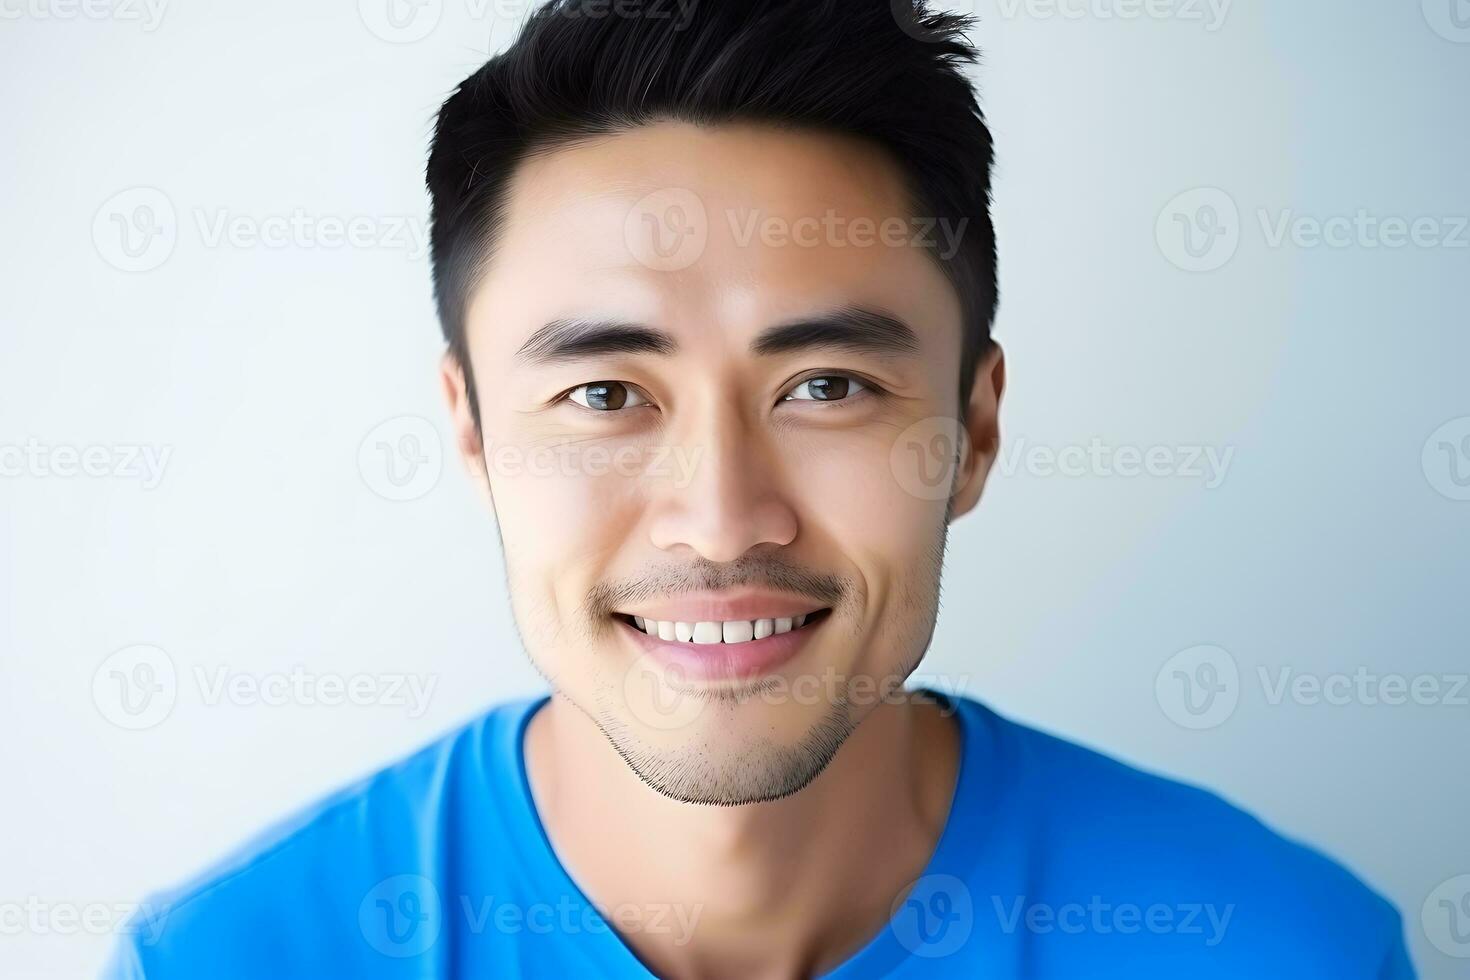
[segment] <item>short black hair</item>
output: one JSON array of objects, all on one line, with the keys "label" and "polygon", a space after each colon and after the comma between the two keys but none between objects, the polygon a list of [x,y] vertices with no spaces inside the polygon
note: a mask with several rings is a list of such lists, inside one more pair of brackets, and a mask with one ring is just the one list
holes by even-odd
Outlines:
[{"label": "short black hair", "polygon": [[438,314],[451,353],[465,372],[476,426],[479,422],[463,322],[469,295],[494,250],[511,177],[519,163],[534,153],[664,120],[706,125],[757,122],[819,130],[865,139],[888,150],[904,174],[914,215],[961,230],[958,248],[938,262],[959,295],[963,321],[960,391],[963,407],[978,359],[988,350],[997,299],[994,232],[989,213],[992,139],[963,66],[980,57],[966,35],[972,18],[927,10],[926,0],[695,0],[677,5],[671,0],[550,0],[531,14],[514,42],[463,81],[439,110],[425,177],[431,197],[431,257]]}]

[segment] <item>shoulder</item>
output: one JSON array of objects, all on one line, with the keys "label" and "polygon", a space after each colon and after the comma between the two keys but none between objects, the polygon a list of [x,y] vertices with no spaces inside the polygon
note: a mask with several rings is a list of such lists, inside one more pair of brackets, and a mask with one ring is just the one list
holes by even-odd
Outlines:
[{"label": "shoulder", "polygon": [[[192,975],[208,967],[215,975],[248,975],[245,965],[263,969],[269,964],[309,962],[319,949],[324,970],[344,966],[331,952],[345,948],[337,940],[357,929],[358,908],[385,880],[436,879],[440,859],[463,823],[474,822],[493,831],[504,795],[515,792],[511,750],[521,722],[536,702],[528,698],[501,705],[400,760],[329,795],[272,826],[186,882],[148,897],[135,911],[109,976],[153,976],[157,967],[169,966],[168,975]],[[229,970],[213,960],[229,956]]]},{"label": "shoulder", "polygon": [[1339,863],[1312,847],[1280,833],[1249,812],[1208,790],[1137,768],[1095,750],[1009,720],[975,701],[961,700],[962,717],[983,736],[978,743],[999,789],[1003,810],[1033,863],[1029,891],[1046,895],[1048,915],[1067,902],[1087,906],[1084,929],[1106,932],[1122,923],[1143,933],[1158,930],[1157,948],[1198,946],[1216,962],[1238,968],[1262,966],[1279,975],[1394,977],[1411,975],[1404,957],[1401,919],[1395,907]]}]

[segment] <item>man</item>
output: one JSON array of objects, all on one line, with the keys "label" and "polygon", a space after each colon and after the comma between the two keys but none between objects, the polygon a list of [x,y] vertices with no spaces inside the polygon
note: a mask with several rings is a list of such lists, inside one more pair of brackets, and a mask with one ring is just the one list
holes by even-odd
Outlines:
[{"label": "man", "polygon": [[441,108],[429,162],[436,295],[448,345],[442,373],[458,445],[499,524],[516,624],[552,695],[499,706],[475,723],[302,814],[163,901],[165,923],[122,948],[116,972],[153,977],[357,976],[858,977],[1410,977],[1397,912],[1342,869],[1205,792],[1159,779],[1006,720],[968,697],[902,688],[932,637],[948,523],[976,506],[998,447],[1004,361],[989,332],[996,305],[994,237],[988,213],[991,141],[962,66],[974,59],[962,19],[879,0],[708,0],[697,5],[553,3],[534,14],[513,46],[468,78]]}]

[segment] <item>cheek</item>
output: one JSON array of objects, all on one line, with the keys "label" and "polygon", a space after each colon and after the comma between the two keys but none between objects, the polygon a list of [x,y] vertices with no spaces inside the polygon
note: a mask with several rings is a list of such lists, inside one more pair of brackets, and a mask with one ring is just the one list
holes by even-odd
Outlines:
[{"label": "cheek", "polygon": [[803,518],[855,561],[862,555],[888,577],[907,566],[914,555],[925,553],[932,547],[937,527],[943,523],[946,502],[932,494],[914,493],[907,485],[908,481],[894,471],[892,433],[886,427],[867,434],[803,439],[789,460],[796,474],[791,483],[801,498],[800,509]]},{"label": "cheek", "polygon": [[551,628],[575,615],[591,587],[602,578],[637,526],[644,501],[637,479],[622,475],[607,453],[542,446],[525,449],[504,447],[489,454],[490,484],[518,616],[524,615],[523,629],[537,625]]},{"label": "cheek", "polygon": [[854,570],[861,582],[863,608],[857,611],[863,631],[874,638],[868,653],[889,666],[917,655],[932,628],[945,523],[946,499],[934,499],[936,494],[915,492],[904,474],[895,474],[891,461],[894,434],[886,430],[838,439],[807,440],[799,455],[799,508],[808,538],[834,550],[834,557]]}]

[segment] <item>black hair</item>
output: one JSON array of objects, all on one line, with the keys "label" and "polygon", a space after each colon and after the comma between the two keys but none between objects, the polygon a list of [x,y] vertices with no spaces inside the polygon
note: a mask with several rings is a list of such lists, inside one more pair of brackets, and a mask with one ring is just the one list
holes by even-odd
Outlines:
[{"label": "black hair", "polygon": [[480,424],[464,334],[468,296],[493,252],[511,177],[528,155],[666,119],[704,125],[756,121],[860,137],[889,151],[904,175],[914,214],[961,230],[958,248],[938,262],[959,295],[963,321],[960,389],[963,407],[978,359],[988,350],[997,297],[994,232],[989,213],[992,140],[963,67],[979,58],[966,36],[972,18],[927,10],[926,0],[684,0],[550,0],[531,14],[514,42],[463,81],[439,110],[425,177],[431,197],[431,253],[437,309],[450,352],[465,372],[476,425]]}]

